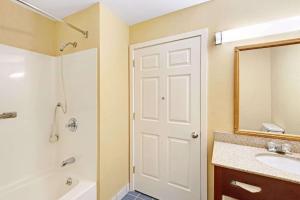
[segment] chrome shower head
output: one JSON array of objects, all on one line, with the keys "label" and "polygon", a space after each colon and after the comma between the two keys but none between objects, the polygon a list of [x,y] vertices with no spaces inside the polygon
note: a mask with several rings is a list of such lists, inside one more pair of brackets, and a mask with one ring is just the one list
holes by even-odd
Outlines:
[{"label": "chrome shower head", "polygon": [[70,45],[74,47],[72,48],[76,48],[77,46],[77,42],[70,42],[63,44],[60,49],[61,52],[63,52],[66,47]]}]

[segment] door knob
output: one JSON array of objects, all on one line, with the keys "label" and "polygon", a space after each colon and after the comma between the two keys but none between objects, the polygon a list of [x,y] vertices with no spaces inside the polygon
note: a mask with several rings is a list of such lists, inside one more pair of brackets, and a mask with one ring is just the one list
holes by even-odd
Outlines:
[{"label": "door knob", "polygon": [[195,132],[192,132],[192,138],[195,139],[199,137],[199,134]]}]

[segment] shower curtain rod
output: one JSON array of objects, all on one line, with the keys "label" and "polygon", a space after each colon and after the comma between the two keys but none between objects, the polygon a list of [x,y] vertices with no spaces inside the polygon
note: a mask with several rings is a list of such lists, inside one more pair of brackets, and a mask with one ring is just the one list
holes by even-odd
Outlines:
[{"label": "shower curtain rod", "polygon": [[74,25],[67,22],[62,19],[56,17],[50,14],[27,2],[22,0],[14,0],[24,6],[29,7],[29,8],[34,10],[35,11],[56,21],[62,22],[63,23],[69,27],[83,34],[85,38],[88,38],[88,31],[85,31],[75,26]]}]

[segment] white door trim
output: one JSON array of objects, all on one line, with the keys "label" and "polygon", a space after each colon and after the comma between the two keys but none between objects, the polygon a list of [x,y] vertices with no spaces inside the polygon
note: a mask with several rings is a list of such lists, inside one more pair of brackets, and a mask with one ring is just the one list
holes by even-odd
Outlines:
[{"label": "white door trim", "polygon": [[208,72],[208,51],[207,47],[208,39],[208,29],[203,29],[199,30],[190,32],[167,37],[162,38],[142,43],[135,44],[130,46],[130,116],[130,171],[130,190],[134,190],[134,176],[133,172],[134,160],[134,123],[133,117],[134,111],[134,51],[138,49],[150,46],[157,45],[174,41],[179,40],[200,36],[201,38],[201,101],[201,122],[200,120],[201,128],[201,170],[200,174],[201,184],[200,188],[201,196],[201,200],[207,200],[207,121],[207,102]]}]

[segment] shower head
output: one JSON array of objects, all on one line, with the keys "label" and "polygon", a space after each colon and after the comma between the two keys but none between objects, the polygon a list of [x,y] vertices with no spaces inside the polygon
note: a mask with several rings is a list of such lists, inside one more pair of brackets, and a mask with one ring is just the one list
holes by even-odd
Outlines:
[{"label": "shower head", "polygon": [[76,48],[77,46],[77,42],[70,42],[63,44],[60,49],[61,52],[63,52],[66,47],[70,45],[74,47],[72,48]]}]

